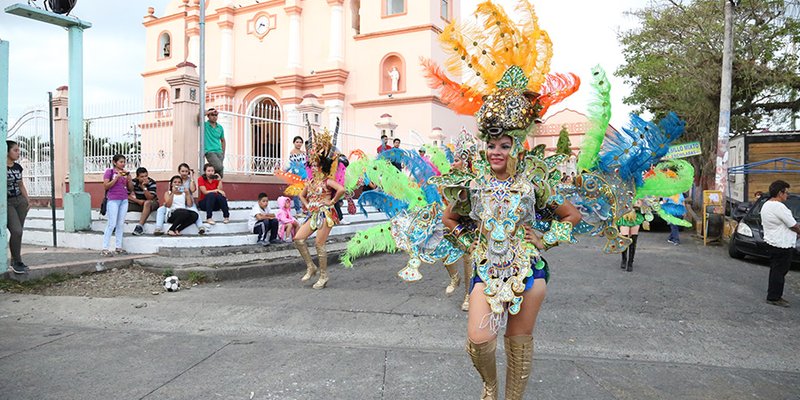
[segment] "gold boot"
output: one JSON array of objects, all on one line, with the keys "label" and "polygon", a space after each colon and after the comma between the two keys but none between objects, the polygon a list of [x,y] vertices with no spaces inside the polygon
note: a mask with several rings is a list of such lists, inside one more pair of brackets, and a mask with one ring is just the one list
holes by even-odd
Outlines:
[{"label": "gold boot", "polygon": [[327,252],[325,248],[324,244],[318,245],[316,247],[320,272],[320,276],[317,282],[313,286],[314,289],[323,289],[326,285],[328,280],[327,265],[328,262],[327,257]]},{"label": "gold boot", "polygon": [[306,243],[302,240],[295,240],[294,243],[295,246],[298,250],[301,255],[307,266],[307,270],[305,275],[300,280],[304,282],[310,280],[315,274],[316,276],[317,268],[315,264],[314,264],[310,254]]},{"label": "gold boot", "polygon": [[445,266],[450,276],[450,281],[445,291],[446,295],[451,295],[459,285],[460,281],[460,278],[457,270],[455,264],[445,265]]},{"label": "gold boot", "polygon": [[470,289],[472,277],[472,265],[471,260],[469,256],[465,254],[462,258],[464,271],[464,275],[465,295],[464,301],[461,306],[461,311],[469,311],[469,301]]},{"label": "gold boot", "polygon": [[522,400],[531,373],[533,346],[533,338],[529,335],[519,336],[505,337],[505,348],[507,359],[507,365],[505,395],[505,400]]},{"label": "gold boot", "polygon": [[498,392],[497,385],[496,359],[495,356],[497,339],[494,338],[487,342],[480,344],[475,344],[468,339],[466,349],[472,360],[473,364],[481,377],[483,382],[483,391],[481,400],[496,400]]}]

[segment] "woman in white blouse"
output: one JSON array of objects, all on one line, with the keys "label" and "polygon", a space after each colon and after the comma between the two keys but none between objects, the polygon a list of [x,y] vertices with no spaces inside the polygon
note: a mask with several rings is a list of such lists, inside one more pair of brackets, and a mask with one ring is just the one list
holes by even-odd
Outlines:
[{"label": "woman in white blouse", "polygon": [[173,236],[177,236],[181,235],[181,231],[195,223],[199,217],[197,213],[193,208],[193,199],[190,192],[186,192],[181,176],[177,175],[170,178],[170,189],[164,194],[165,202],[164,204],[167,209],[167,222],[172,224],[168,231],[168,235]]}]

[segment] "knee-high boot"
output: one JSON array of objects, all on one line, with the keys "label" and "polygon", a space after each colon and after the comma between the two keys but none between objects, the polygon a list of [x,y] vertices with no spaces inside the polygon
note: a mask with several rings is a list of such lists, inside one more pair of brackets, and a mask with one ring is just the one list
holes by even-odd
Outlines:
[{"label": "knee-high boot", "polygon": [[310,254],[306,243],[302,240],[295,240],[294,243],[295,246],[298,250],[306,264],[307,268],[306,274],[300,280],[304,282],[310,280],[315,274],[316,276],[317,268],[315,264],[314,264]]},{"label": "knee-high boot", "polygon": [[626,248],[621,254],[621,262],[620,267],[621,269],[625,269],[627,265],[628,253],[628,248]]},{"label": "knee-high boot", "polygon": [[448,265],[444,265],[450,277],[450,281],[445,291],[446,295],[451,295],[460,284],[460,279],[457,268],[455,264]]},{"label": "knee-high boot", "polygon": [[519,336],[505,337],[505,350],[507,358],[507,365],[505,395],[505,400],[522,400],[531,372],[532,366],[533,338],[529,335]]},{"label": "knee-high boot", "polygon": [[637,244],[638,235],[633,235],[631,236],[632,242],[628,249],[629,253],[629,257],[628,258],[626,271],[630,272],[631,270],[632,272],[632,267],[634,262],[634,258],[636,250]]},{"label": "knee-high boot", "polygon": [[494,338],[487,342],[480,344],[475,344],[468,339],[466,349],[472,360],[474,366],[480,375],[484,385],[481,400],[496,400],[498,392],[497,385],[496,359],[495,355],[497,339]]},{"label": "knee-high boot", "polygon": [[471,259],[466,253],[462,258],[463,266],[465,294],[465,297],[461,307],[462,311],[469,311],[469,295],[472,277],[472,266]]},{"label": "knee-high boot", "polygon": [[316,247],[320,272],[320,276],[317,282],[313,286],[314,289],[323,289],[326,285],[328,280],[327,265],[328,262],[327,257],[327,252],[324,245],[317,244]]}]

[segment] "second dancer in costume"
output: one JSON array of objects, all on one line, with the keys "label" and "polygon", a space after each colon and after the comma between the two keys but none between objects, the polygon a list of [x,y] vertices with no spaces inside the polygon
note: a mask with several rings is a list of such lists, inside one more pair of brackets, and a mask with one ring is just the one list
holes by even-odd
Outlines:
[{"label": "second dancer in costume", "polygon": [[[319,269],[319,278],[313,286],[314,289],[323,289],[328,282],[326,241],[332,228],[340,221],[333,205],[344,196],[345,190],[332,176],[339,155],[333,154],[334,145],[332,135],[326,130],[321,133],[311,133],[311,154],[309,154],[310,177],[299,197],[304,206],[308,210],[309,216],[298,230],[294,237],[294,243],[307,265],[307,270],[301,281],[306,282],[316,275]],[[319,267],[314,264],[305,241],[313,232],[317,233],[315,241]]]}]

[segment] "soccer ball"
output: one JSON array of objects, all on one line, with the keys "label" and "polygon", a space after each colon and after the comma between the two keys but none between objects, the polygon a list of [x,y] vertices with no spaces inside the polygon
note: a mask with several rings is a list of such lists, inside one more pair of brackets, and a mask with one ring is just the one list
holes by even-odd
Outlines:
[{"label": "soccer ball", "polygon": [[176,276],[172,276],[165,278],[163,282],[164,289],[168,292],[176,292],[180,290],[180,282],[178,277]]}]

